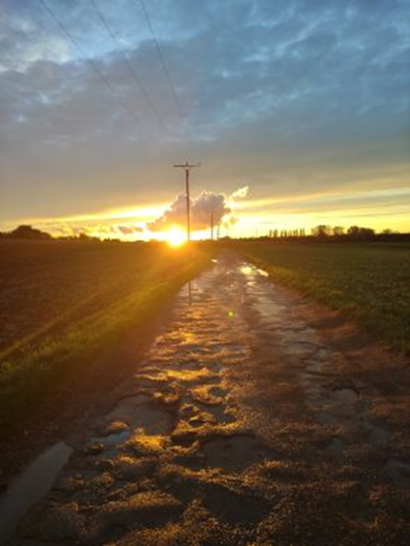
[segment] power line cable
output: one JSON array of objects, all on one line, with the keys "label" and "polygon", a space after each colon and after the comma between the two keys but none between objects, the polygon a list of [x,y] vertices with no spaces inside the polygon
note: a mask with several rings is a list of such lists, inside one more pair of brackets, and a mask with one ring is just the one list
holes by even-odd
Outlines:
[{"label": "power line cable", "polygon": [[[163,54],[162,49],[156,37],[152,22],[150,17],[144,0],[138,0],[141,7],[143,11],[146,22],[152,37],[161,66],[169,86],[172,95],[178,111],[181,118],[182,122],[185,122],[185,115],[182,108],[171,77]],[[192,136],[188,126],[188,131],[190,139],[192,141]]]},{"label": "power line cable", "polygon": [[97,65],[92,59],[88,58],[83,49],[66,28],[64,24],[57,18],[52,9],[48,6],[44,0],[39,0],[40,3],[45,10],[54,21],[65,36],[70,40],[80,53],[83,58],[91,67],[104,84],[109,90],[115,99],[119,101],[124,109],[131,114],[138,124],[142,122],[140,119],[132,109],[127,104],[117,92],[110,82],[99,69]]},{"label": "power line cable", "polygon": [[[122,49],[118,49],[119,52],[122,58],[124,63],[132,77],[137,84],[144,97],[154,114],[158,122],[163,128],[168,135],[170,133],[166,124],[163,120],[158,110],[153,102],[150,97],[146,89],[138,75]],[[98,15],[101,22],[104,27],[115,45],[119,45],[118,40],[112,31],[106,17],[104,15],[98,6],[96,0],[90,0],[90,1]]]}]

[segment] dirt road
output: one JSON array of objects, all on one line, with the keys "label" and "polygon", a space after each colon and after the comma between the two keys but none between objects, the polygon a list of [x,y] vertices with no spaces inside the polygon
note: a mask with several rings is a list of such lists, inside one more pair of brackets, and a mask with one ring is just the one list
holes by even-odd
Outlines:
[{"label": "dirt road", "polygon": [[152,346],[144,362],[137,362],[134,377],[119,388],[115,405],[86,433],[53,447],[7,492],[0,515],[11,533],[18,514],[23,512],[21,497],[33,499],[50,486],[51,476],[63,465],[49,494],[23,518],[10,543],[27,546],[79,544],[157,545],[390,545],[408,544],[410,529],[409,368],[404,359],[377,346],[338,317],[275,285],[264,272],[228,253],[178,294],[172,319]]}]

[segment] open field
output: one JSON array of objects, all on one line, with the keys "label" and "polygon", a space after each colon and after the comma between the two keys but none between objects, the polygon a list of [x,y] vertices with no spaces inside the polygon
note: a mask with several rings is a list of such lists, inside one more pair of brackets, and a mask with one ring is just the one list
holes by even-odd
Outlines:
[{"label": "open field", "polygon": [[115,346],[126,331],[144,324],[158,308],[180,285],[197,272],[206,261],[205,253],[196,249],[174,249],[158,244],[118,244],[4,241],[0,243],[0,425],[3,436],[44,399],[79,371],[83,374],[101,352]]},{"label": "open field", "polygon": [[386,342],[405,352],[410,350],[410,244],[366,243],[348,244],[254,242],[237,242],[232,247],[239,250],[248,258],[268,271],[273,278],[291,287],[301,290],[316,299],[346,314],[367,330],[383,337]]}]

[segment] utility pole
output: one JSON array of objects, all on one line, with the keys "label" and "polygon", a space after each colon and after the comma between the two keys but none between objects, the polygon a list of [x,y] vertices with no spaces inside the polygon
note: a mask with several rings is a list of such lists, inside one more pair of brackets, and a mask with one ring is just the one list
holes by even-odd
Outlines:
[{"label": "utility pole", "polygon": [[187,235],[187,241],[189,242],[191,238],[190,205],[190,192],[189,179],[190,169],[200,167],[202,163],[194,164],[189,164],[186,160],[185,164],[174,164],[174,168],[181,168],[185,170],[186,194],[186,213]]},{"label": "utility pole", "polygon": [[211,214],[211,240],[215,239],[214,238],[214,212],[212,209]]}]

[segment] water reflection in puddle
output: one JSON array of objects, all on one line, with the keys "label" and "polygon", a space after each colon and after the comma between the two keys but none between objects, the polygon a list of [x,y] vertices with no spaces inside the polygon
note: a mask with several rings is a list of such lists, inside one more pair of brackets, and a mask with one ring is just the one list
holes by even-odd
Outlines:
[{"label": "water reflection in puddle", "polygon": [[255,271],[254,268],[248,265],[244,265],[239,267],[239,271],[243,274],[247,276],[250,276],[255,275]]},{"label": "water reflection in puddle", "polygon": [[138,397],[130,398],[121,402],[107,417],[107,420],[114,421],[122,421],[135,428],[142,428],[147,435],[168,434],[172,429],[172,424],[173,420],[170,412],[163,409],[145,404],[147,397],[141,395]]},{"label": "water reflection in puddle", "polygon": [[0,540],[6,541],[14,531],[20,519],[32,506],[46,495],[50,490],[59,471],[66,465],[73,450],[63,442],[56,444],[44,452],[36,459],[13,481],[0,500],[0,527],[1,533]]},{"label": "water reflection in puddle", "polygon": [[239,265],[239,271],[246,276],[258,276],[269,277],[269,273],[268,273],[262,269],[261,269],[249,264]]},{"label": "water reflection in puddle", "polygon": [[256,270],[258,274],[265,277],[269,277],[269,273],[259,268],[256,269]]}]

